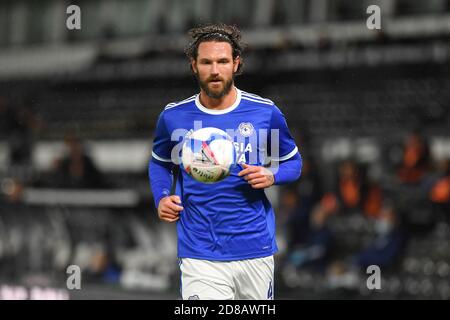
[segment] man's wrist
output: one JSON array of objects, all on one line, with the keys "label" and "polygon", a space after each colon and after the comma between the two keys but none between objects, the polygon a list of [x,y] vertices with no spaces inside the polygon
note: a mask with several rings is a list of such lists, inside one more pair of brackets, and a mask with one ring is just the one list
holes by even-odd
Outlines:
[{"label": "man's wrist", "polygon": [[271,185],[275,185],[275,180],[276,182],[275,177],[275,176],[272,172],[269,177],[269,178],[271,181]]},{"label": "man's wrist", "polygon": [[156,208],[159,208],[159,204],[162,199],[170,195],[170,191],[168,189],[164,189],[161,194],[157,197],[155,202]]},{"label": "man's wrist", "polygon": [[273,172],[268,168],[264,168],[265,172],[265,174],[267,178],[270,182],[272,184],[268,185],[270,186],[275,184],[275,176]]}]

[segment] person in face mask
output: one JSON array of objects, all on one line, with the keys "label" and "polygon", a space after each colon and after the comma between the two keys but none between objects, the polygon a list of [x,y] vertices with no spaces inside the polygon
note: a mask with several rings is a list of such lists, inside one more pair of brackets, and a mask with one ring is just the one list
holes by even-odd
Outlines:
[{"label": "person in face mask", "polygon": [[[394,215],[391,213],[385,213],[383,218],[381,217],[375,221],[374,227],[376,234],[383,237],[389,234],[393,229],[395,225],[392,217]],[[384,210],[386,212],[388,212],[385,208]]]},{"label": "person in face mask", "polygon": [[393,264],[400,255],[404,244],[404,237],[400,227],[396,211],[394,205],[386,200],[378,218],[375,222],[374,227],[376,237],[371,244],[353,257],[353,264],[364,269],[371,265],[376,265],[380,267],[387,267]]}]

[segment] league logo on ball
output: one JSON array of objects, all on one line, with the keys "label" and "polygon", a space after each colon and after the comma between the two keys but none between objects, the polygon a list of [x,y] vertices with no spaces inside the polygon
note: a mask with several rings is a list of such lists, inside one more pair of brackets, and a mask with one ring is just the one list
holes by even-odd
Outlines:
[{"label": "league logo on ball", "polygon": [[220,129],[212,127],[206,127],[195,131],[186,137],[182,147],[182,167],[191,177],[200,182],[205,183],[216,183],[226,178],[233,169],[236,164],[236,153],[233,141],[229,135],[224,131]]}]

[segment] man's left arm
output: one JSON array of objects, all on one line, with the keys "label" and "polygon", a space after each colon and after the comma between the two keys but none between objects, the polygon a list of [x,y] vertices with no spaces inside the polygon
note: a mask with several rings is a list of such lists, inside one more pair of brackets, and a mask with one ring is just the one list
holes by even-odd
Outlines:
[{"label": "man's left arm", "polygon": [[290,183],[295,181],[299,178],[301,174],[302,164],[302,160],[301,156],[298,151],[295,155],[287,160],[278,163],[278,167],[274,176],[274,185],[280,185]]}]

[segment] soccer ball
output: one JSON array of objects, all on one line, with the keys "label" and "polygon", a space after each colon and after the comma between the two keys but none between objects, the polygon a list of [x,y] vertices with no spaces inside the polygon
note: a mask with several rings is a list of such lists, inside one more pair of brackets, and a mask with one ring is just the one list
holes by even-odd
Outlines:
[{"label": "soccer ball", "polygon": [[214,183],[222,180],[228,176],[236,163],[236,151],[232,140],[226,132],[217,128],[207,127],[192,132],[191,134],[188,134],[183,143],[181,156],[182,162],[182,168],[192,177],[196,180],[203,183]]}]

